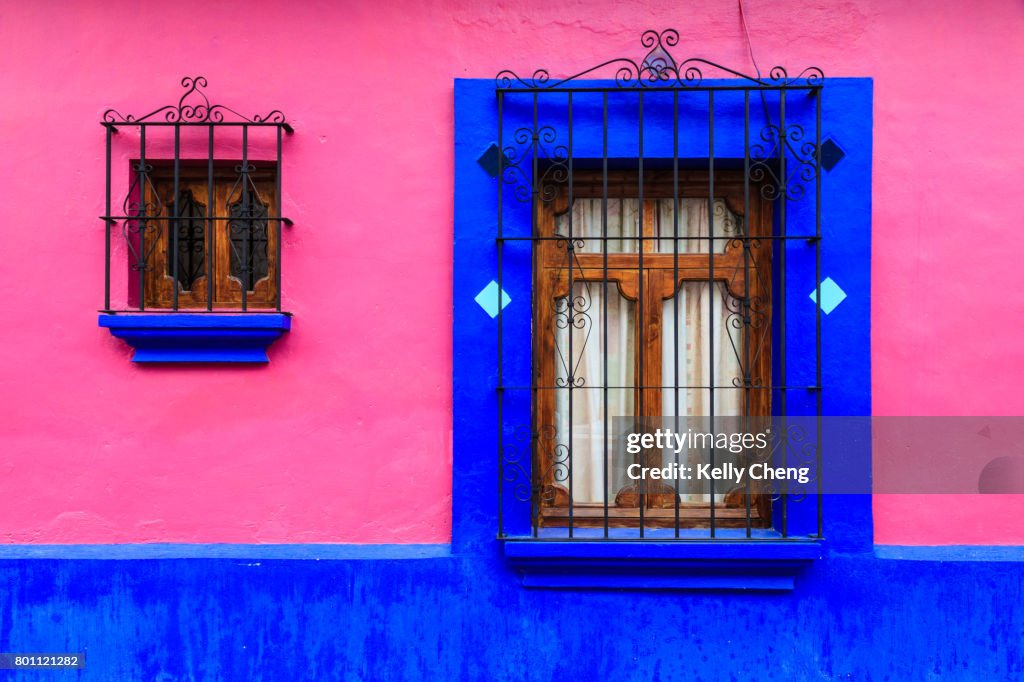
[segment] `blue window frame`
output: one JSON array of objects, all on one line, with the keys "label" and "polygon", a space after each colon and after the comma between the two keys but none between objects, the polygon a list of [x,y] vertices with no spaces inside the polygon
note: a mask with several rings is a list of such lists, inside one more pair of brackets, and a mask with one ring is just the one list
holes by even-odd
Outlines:
[{"label": "blue window frame", "polygon": [[[538,529],[529,430],[521,441],[509,424],[531,424],[531,396],[517,396],[509,387],[530,386],[534,365],[532,336],[534,289],[534,192],[543,193],[543,182],[569,165],[577,169],[607,157],[620,166],[644,160],[649,168],[672,161],[684,167],[702,167],[712,159],[718,169],[750,167],[753,146],[788,140],[789,154],[813,157],[820,130],[821,167],[808,176],[798,164],[780,185],[789,198],[775,201],[775,226],[788,225],[787,238],[773,242],[777,277],[784,277],[784,302],[773,309],[774,344],[772,386],[785,386],[788,415],[817,414],[830,415],[862,415],[870,412],[869,304],[870,284],[871,83],[870,79],[830,79],[821,85],[820,129],[815,98],[805,92],[782,95],[777,88],[749,88],[747,80],[707,80],[685,89],[622,89],[619,81],[573,80],[571,95],[546,80],[540,96],[531,87],[512,93],[489,80],[456,80],[456,176],[453,356],[454,405],[453,542],[457,548],[494,544],[497,529],[505,556],[531,586],[759,587],[782,590],[792,586],[793,574],[810,560],[839,549],[871,545],[870,496],[807,494],[801,504],[773,504],[773,529],[762,532],[655,532],[621,531]],[[779,112],[785,96],[786,128],[776,117],[772,134],[772,112]],[[809,139],[799,139],[791,132],[799,126]],[[764,167],[777,175],[785,171],[777,164]],[[709,118],[714,124],[714,140],[707,133]],[[816,195],[815,177],[820,178],[820,205]],[[810,233],[793,229],[811,224]]]}]

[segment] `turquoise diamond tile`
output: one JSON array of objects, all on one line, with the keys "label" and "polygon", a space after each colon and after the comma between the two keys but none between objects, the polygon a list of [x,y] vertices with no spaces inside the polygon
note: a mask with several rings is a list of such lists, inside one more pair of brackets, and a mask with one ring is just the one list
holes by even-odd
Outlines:
[{"label": "turquoise diamond tile", "polygon": [[500,310],[505,308],[511,301],[510,296],[499,286],[497,282],[492,280],[483,290],[478,293],[474,300],[494,319]]},{"label": "turquoise diamond tile", "polygon": [[[846,292],[830,277],[826,277],[821,283],[820,287],[821,295],[821,309],[827,315],[831,313],[835,308],[847,298]],[[809,296],[811,300],[817,303],[817,290],[812,290]]]}]

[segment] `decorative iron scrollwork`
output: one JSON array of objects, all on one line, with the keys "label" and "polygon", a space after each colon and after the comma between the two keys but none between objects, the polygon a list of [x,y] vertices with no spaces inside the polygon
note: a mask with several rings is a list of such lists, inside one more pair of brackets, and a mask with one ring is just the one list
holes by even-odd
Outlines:
[{"label": "decorative iron scrollwork", "polygon": [[130,255],[130,267],[134,272],[146,271],[149,267],[148,263],[157,243],[160,230],[159,220],[164,212],[164,207],[152,182],[151,175],[153,168],[152,164],[135,162],[132,167],[132,181],[123,203],[123,215],[127,217],[121,227]]},{"label": "decorative iron scrollwork", "polygon": [[[205,275],[205,223],[206,205],[196,200],[190,189],[185,189],[180,192],[177,202],[172,203],[169,211],[173,225],[176,221],[178,262],[178,283],[182,291],[191,291],[196,280]],[[168,277],[174,277],[174,261],[168,257],[166,266]]]},{"label": "decorative iron scrollwork", "polygon": [[557,432],[554,426],[546,425],[539,428],[538,438],[541,461],[545,460],[545,454],[549,453],[547,467],[539,473],[537,482],[540,492],[540,501],[544,504],[550,504],[556,501],[558,487],[568,482],[571,474],[571,446],[557,439]]},{"label": "decorative iron scrollwork", "polygon": [[[803,126],[792,124],[784,126],[769,123],[762,128],[760,135],[762,142],[750,148],[749,178],[756,183],[761,183],[761,195],[768,200],[782,199],[799,200],[805,193],[805,184],[814,182],[818,172],[815,142],[804,140],[805,132]],[[784,158],[785,164],[780,163]]]},{"label": "decorative iron scrollwork", "polygon": [[824,79],[823,71],[816,67],[809,67],[792,78],[784,67],[776,66],[769,70],[767,78],[747,74],[702,58],[693,57],[681,61],[672,56],[670,49],[679,43],[680,35],[674,28],[661,31],[647,30],[641,36],[640,43],[647,51],[641,60],[624,57],[613,58],[568,77],[552,81],[549,70],[537,69],[531,76],[521,77],[511,70],[503,70],[496,76],[495,85],[498,90],[553,90],[585,77],[598,78],[612,78],[619,88],[694,87],[700,85],[706,77],[740,78],[757,85],[769,87],[792,86],[818,87]]},{"label": "decorative iron scrollwork", "polygon": [[[558,441],[555,427],[551,425],[542,425],[534,433],[527,425],[519,425],[513,429],[511,437],[503,442],[501,467],[503,481],[511,485],[513,497],[520,502],[531,502],[534,489],[538,491],[537,498],[541,503],[550,503],[555,500],[556,488],[548,484],[560,485],[568,481],[570,474],[570,446]],[[547,461],[547,466],[534,477],[531,477],[531,453],[537,448],[542,461]]]},{"label": "decorative iron scrollwork", "polygon": [[765,455],[757,457],[756,461],[765,463],[773,467],[792,466],[808,468],[807,482],[782,482],[776,479],[770,479],[764,482],[765,493],[774,501],[780,500],[784,494],[791,502],[800,502],[810,493],[809,486],[817,480],[816,464],[818,444],[810,439],[805,424],[784,421],[773,424],[769,449]]},{"label": "decorative iron scrollwork", "polygon": [[529,467],[532,440],[529,426],[519,425],[513,431],[511,438],[503,443],[501,467],[503,480],[512,485],[512,492],[515,499],[521,502],[529,502],[531,498],[531,481]]},{"label": "decorative iron scrollwork", "polygon": [[231,257],[230,268],[231,277],[238,280],[247,291],[253,291],[257,282],[269,275],[269,259],[268,206],[261,198],[251,175],[256,168],[251,164],[235,167],[240,176],[228,195],[229,229]]},{"label": "decorative iron scrollwork", "polygon": [[[520,202],[525,202],[535,195],[545,202],[551,202],[557,195],[558,185],[567,181],[569,151],[567,146],[557,143],[557,133],[551,125],[538,128],[519,128],[514,134],[513,139],[515,144],[507,146],[503,149],[506,159],[503,174],[503,181],[507,184],[514,186],[514,195]],[[535,182],[531,182],[532,169],[523,169],[523,163],[535,161],[543,165]]]},{"label": "decorative iron scrollwork", "polygon": [[[765,270],[765,264],[760,261],[762,243],[760,239],[745,235],[730,241],[730,247],[741,248],[745,254],[737,268],[743,268],[744,276],[752,280],[745,295],[730,295],[729,289],[723,289],[723,302],[726,312],[725,324],[728,330],[728,338],[741,375],[732,378],[731,383],[734,388],[763,389],[770,385],[769,377],[758,373],[767,369],[761,360],[771,352],[771,283]],[[748,293],[754,291],[762,293]]]},{"label": "decorative iron scrollwork", "polygon": [[[584,281],[580,293],[570,291],[566,296],[555,299],[552,333],[556,335],[555,346],[562,370],[555,378],[555,385],[564,388],[579,388],[586,385],[586,378],[577,374],[593,329],[593,320],[590,314],[592,299],[589,283]],[[569,334],[578,329],[585,334],[581,344],[572,349],[574,357],[566,357],[557,337],[559,330],[568,330]]]},{"label": "decorative iron scrollwork", "polygon": [[167,123],[194,124],[221,123],[230,121],[258,125],[278,125],[290,130],[284,113],[275,109],[266,114],[248,117],[225,105],[211,104],[204,90],[208,84],[204,76],[189,76],[182,79],[181,84],[185,91],[177,103],[163,106],[144,115],[123,114],[112,108],[105,111],[102,118],[103,122],[109,124],[137,124],[162,120]]}]

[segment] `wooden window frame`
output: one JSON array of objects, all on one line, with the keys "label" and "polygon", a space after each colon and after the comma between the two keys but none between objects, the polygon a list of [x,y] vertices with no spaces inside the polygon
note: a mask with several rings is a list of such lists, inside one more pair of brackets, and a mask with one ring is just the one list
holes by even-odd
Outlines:
[{"label": "wooden window frame", "polygon": [[[679,171],[677,185],[671,171],[644,171],[643,196],[643,270],[638,253],[572,253],[572,281],[616,282],[623,297],[638,303],[634,337],[648,359],[641,371],[639,353],[635,353],[634,385],[648,387],[634,390],[635,414],[641,418],[661,415],[661,388],[661,375],[662,301],[671,299],[687,281],[709,282],[709,253],[657,253],[653,204],[654,200],[708,198],[709,178],[707,171]],[[767,328],[759,330],[767,346],[751,363],[750,374],[763,380],[744,387],[744,405],[750,405],[750,416],[770,417],[771,395],[771,290],[772,204],[763,198],[760,184],[744,185],[743,172],[715,171],[714,193],[749,231],[749,252],[745,257],[741,235],[713,254],[713,280],[724,283],[731,295],[743,299],[746,279],[750,300],[766,301],[769,309],[760,311]],[[678,519],[680,527],[708,527],[711,503],[679,502],[674,487],[649,481],[643,496],[631,485],[620,490],[606,508],[604,503],[574,503],[570,510],[569,489],[556,480],[554,447],[540,437],[534,443],[540,485],[538,522],[542,526],[564,527],[571,522],[574,527],[599,527],[607,522],[610,527],[637,527],[640,523],[640,500],[644,499],[643,527],[674,527]],[[567,185],[556,186],[554,200],[534,202],[538,229],[534,322],[534,381],[536,386],[555,387],[555,335],[551,333],[557,299],[567,296],[569,287],[569,263],[565,240],[556,238],[556,218],[570,210]],[[572,199],[594,198],[637,199],[639,174],[634,171],[607,171],[607,193],[603,172],[576,170],[572,185]],[[746,487],[726,491],[724,502],[715,504],[715,528],[747,528]],[[534,407],[538,433],[554,433],[555,389],[535,391]],[[771,527],[770,495],[752,487],[750,495],[750,528]],[[753,259],[760,271],[757,277],[748,277],[743,258]],[[745,195],[749,200],[749,220],[744,220]],[[647,455],[640,455],[648,466],[656,466]],[[673,287],[673,275],[677,267],[679,276]]]},{"label": "wooden window frame", "polygon": [[[205,161],[181,162],[178,173],[178,193],[190,189],[195,200],[207,207],[207,216],[204,220],[204,245],[208,253],[211,224],[214,242],[212,269],[205,255],[205,273],[194,281],[190,291],[179,288],[178,309],[207,309],[208,276],[213,272],[213,309],[239,309],[242,301],[242,280],[231,275],[231,221],[225,218],[229,215],[229,204],[240,199],[240,184],[244,179],[238,169],[240,162],[217,162],[212,174],[214,199],[212,210],[208,199],[210,180],[208,165]],[[160,207],[156,242],[146,267],[144,301],[147,309],[171,309],[173,304],[173,287],[178,284],[168,272],[168,261],[172,250],[171,214],[174,197],[174,166],[168,162],[152,162],[153,169],[146,187],[146,205]],[[277,304],[277,245],[279,230],[272,217],[280,215],[276,181],[278,168],[272,163],[250,162],[251,170],[246,174],[251,181],[248,192],[256,190],[260,201],[266,206],[268,272],[255,282],[247,294],[247,309],[274,309]]]}]

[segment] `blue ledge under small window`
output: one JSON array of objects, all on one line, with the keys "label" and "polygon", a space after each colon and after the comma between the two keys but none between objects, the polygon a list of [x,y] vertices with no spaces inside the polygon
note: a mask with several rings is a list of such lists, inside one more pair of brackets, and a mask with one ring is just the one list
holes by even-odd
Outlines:
[{"label": "blue ledge under small window", "polygon": [[291,316],[283,313],[219,314],[215,313],[154,313],[150,314],[100,314],[99,325],[109,329],[112,335],[123,340],[135,349],[132,361],[140,363],[268,363],[267,348],[291,328]]}]

